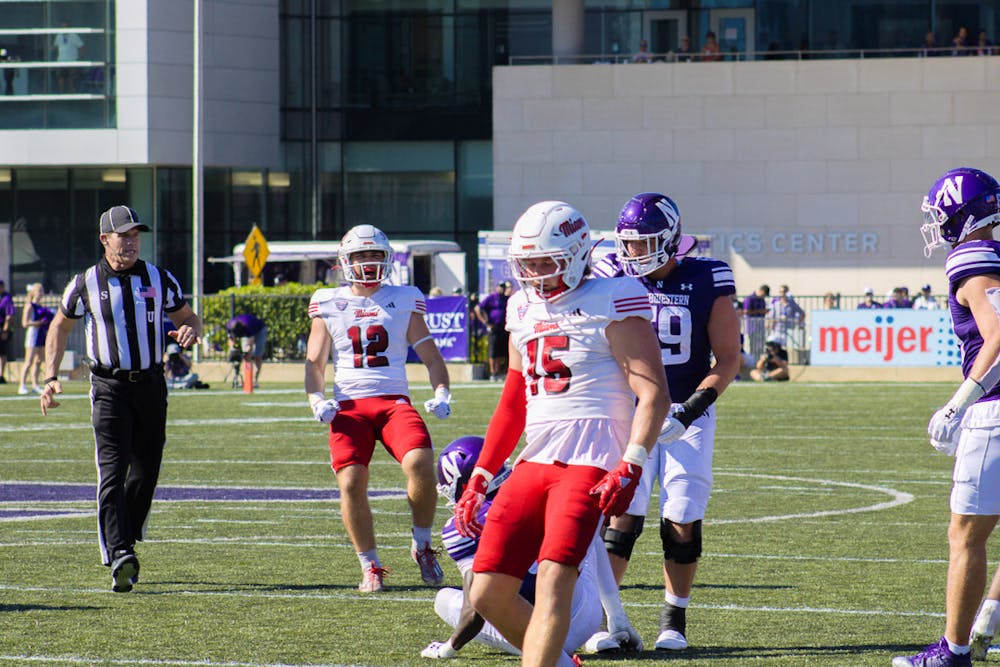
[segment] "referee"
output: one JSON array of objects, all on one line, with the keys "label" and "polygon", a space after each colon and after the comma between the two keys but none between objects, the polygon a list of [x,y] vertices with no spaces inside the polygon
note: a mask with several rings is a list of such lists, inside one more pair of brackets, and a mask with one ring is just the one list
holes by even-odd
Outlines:
[{"label": "referee", "polygon": [[[200,341],[203,323],[187,303],[175,277],[170,272],[139,259],[140,231],[149,231],[132,208],[119,204],[101,214],[99,239],[105,250],[102,260],[70,279],[46,338],[46,380],[40,399],[42,414],[60,405],[55,396],[63,392],[57,374],[70,332],[79,318],[86,317],[87,355],[91,361],[92,422],[95,436],[98,474],[99,543],[103,565],[111,567],[114,592],[129,592],[138,578],[139,563],[133,547],[141,539],[156,487],[165,441],[167,393],[161,360],[169,335],[185,350]],[[164,312],[177,327],[164,336],[162,321]]]}]

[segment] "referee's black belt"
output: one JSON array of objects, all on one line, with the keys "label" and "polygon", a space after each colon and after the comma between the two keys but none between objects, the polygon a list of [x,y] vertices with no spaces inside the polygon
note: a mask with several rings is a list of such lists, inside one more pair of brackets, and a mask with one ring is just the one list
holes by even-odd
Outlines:
[{"label": "referee's black belt", "polygon": [[91,367],[91,374],[106,379],[113,379],[124,382],[143,382],[163,375],[163,365],[157,365],[146,369],[136,370],[109,368],[95,365]]}]

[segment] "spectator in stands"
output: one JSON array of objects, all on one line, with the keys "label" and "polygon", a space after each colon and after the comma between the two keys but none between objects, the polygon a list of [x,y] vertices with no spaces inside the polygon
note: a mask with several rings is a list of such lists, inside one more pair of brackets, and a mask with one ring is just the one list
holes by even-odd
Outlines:
[{"label": "spectator in stands", "polygon": [[831,292],[828,292],[824,294],[823,308],[827,310],[832,310],[839,309],[840,293],[835,294]]},{"label": "spectator in stands", "polygon": [[676,51],[671,51],[667,56],[667,60],[671,62],[691,62],[694,57],[691,46],[690,39],[686,34],[680,38],[680,42]]},{"label": "spectator in stands", "polygon": [[994,50],[985,30],[980,30],[975,48],[974,49],[976,55],[993,55]]},{"label": "spectator in stands", "polygon": [[654,59],[652,54],[648,51],[648,44],[647,40],[643,39],[639,41],[639,47],[637,52],[633,54],[631,61],[634,63],[646,63],[653,62]]},{"label": "spectator in stands", "polygon": [[857,306],[858,309],[877,309],[882,307],[881,303],[874,300],[874,290],[870,287],[865,287],[863,300]]},{"label": "spectator in stands", "polygon": [[783,346],[790,341],[794,347],[801,347],[804,340],[804,334],[802,330],[805,314],[803,310],[795,301],[791,294],[787,285],[780,285],[778,290],[779,294],[772,300],[765,320],[767,327],[769,338],[780,337]]},{"label": "spectator in stands", "polygon": [[882,307],[886,309],[910,309],[914,306],[912,302],[908,297],[908,289],[904,287],[894,287],[891,294],[891,298],[884,303],[883,303]]},{"label": "spectator in stands", "polygon": [[707,31],[705,38],[705,42],[701,50],[701,60],[705,62],[719,61],[722,60],[721,49],[718,43],[716,35],[713,31]]},{"label": "spectator in stands", "polygon": [[245,358],[252,357],[255,367],[253,389],[259,388],[259,377],[266,348],[268,330],[264,321],[249,313],[244,313],[229,320],[225,325],[231,348],[241,350]]},{"label": "spectator in stands", "polygon": [[432,286],[428,293],[428,297],[439,297],[444,295],[444,292],[442,288],[438,286]]},{"label": "spectator in stands", "polygon": [[971,54],[967,27],[961,26],[958,31],[957,35],[952,39],[952,56],[965,56]]},{"label": "spectator in stands", "polygon": [[755,292],[746,297],[743,301],[742,308],[744,320],[744,330],[747,340],[747,348],[754,357],[763,352],[765,333],[765,318],[768,312],[770,293],[769,285],[761,284]]},{"label": "spectator in stands", "polygon": [[[75,62],[80,60],[80,52],[84,45],[83,40],[77,32],[70,32],[66,30],[69,24],[66,20],[61,20],[60,25],[62,32],[55,35],[51,47],[56,53],[56,60],[60,62]],[[58,68],[56,73],[60,95],[67,92],[74,93],[76,88],[76,80],[79,70],[75,68]]]},{"label": "spectator in stands", "polygon": [[751,378],[755,381],[785,381],[789,380],[788,361],[788,353],[784,346],[784,339],[779,335],[770,335],[766,343],[764,352],[757,361],[755,367],[750,372]]},{"label": "spectator in stands", "polygon": [[925,35],[923,43],[920,48],[918,56],[923,57],[934,57],[944,55],[943,50],[938,47],[936,43],[936,37],[934,31],[928,31]]},{"label": "spectator in stands", "polygon": [[934,310],[941,309],[941,306],[937,299],[931,293],[932,289],[930,284],[924,284],[921,289],[921,293],[913,300],[912,308],[916,310]]}]

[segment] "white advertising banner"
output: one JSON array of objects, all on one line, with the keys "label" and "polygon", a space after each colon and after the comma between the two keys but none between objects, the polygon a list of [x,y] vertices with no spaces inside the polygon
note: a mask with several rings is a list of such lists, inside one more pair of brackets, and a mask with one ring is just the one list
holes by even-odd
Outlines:
[{"label": "white advertising banner", "polygon": [[859,310],[813,310],[810,315],[810,364],[820,366],[955,366],[961,365],[961,354],[957,339],[953,333],[949,310],[863,309]]}]

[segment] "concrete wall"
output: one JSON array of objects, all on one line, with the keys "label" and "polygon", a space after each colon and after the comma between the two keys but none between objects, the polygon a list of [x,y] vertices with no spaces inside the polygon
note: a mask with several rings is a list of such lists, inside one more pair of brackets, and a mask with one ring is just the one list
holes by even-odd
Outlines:
[{"label": "concrete wall", "polygon": [[[192,148],[192,49],[193,3],[189,0],[131,0],[116,2],[116,51],[117,129],[100,130],[50,130],[0,131],[0,164],[15,166],[44,165],[190,165]],[[280,156],[278,0],[214,0],[204,2],[203,16],[204,166],[280,167]]]},{"label": "concrete wall", "polygon": [[679,203],[685,232],[713,235],[713,255],[732,262],[740,295],[762,283],[788,283],[797,294],[821,294],[829,290],[858,295],[867,284],[880,293],[896,285],[931,283],[937,293],[946,290],[942,254],[925,261],[922,253],[920,201],[936,177],[946,169],[964,164],[1000,173],[1000,57],[848,60],[498,67],[493,70],[495,228],[508,230],[525,207],[541,199],[564,199],[580,208],[594,229],[612,229],[622,204],[636,191],[664,191]]}]

